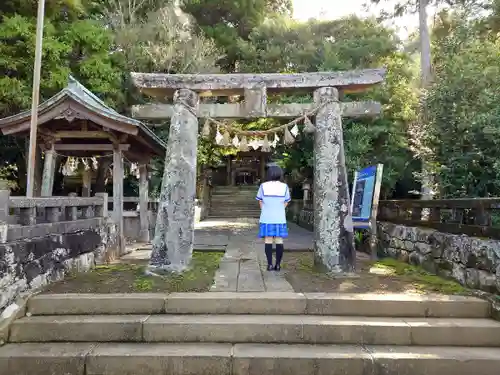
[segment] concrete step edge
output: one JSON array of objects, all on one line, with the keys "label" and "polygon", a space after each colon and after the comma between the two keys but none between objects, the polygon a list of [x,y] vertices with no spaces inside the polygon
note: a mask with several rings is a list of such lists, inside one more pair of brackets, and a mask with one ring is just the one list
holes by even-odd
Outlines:
[{"label": "concrete step edge", "polygon": [[500,322],[486,319],[448,319],[404,318],[335,317],[296,315],[162,315],[144,315],[44,316],[26,317],[16,321],[10,326],[9,342],[63,342],[67,341],[84,342],[203,342],[226,343],[293,343],[316,344],[391,345],[431,345],[485,347],[500,347]]},{"label": "concrete step edge", "polygon": [[489,375],[496,373],[500,364],[500,349],[457,347],[422,347],[372,346],[364,347],[345,345],[307,345],[241,344],[234,345],[218,344],[126,344],[122,343],[104,344],[91,343],[83,344],[10,344],[0,348],[0,374],[53,374],[96,375],[100,374],[113,375],[122,375],[126,369],[127,373],[157,375],[246,375],[284,375],[331,374],[333,368],[338,373],[353,375],[413,374],[442,375],[462,374]]},{"label": "concrete step edge", "polygon": [[204,292],[200,293],[173,293],[168,295],[159,293],[115,294],[40,294],[28,299],[27,312],[31,315],[59,315],[112,314],[159,314],[163,313],[184,314],[226,314],[295,315],[293,314],[383,317],[414,317],[485,318],[490,316],[490,307],[488,302],[474,297],[431,295],[426,296],[397,294],[380,295],[375,294],[320,293],[269,292],[265,293]]}]

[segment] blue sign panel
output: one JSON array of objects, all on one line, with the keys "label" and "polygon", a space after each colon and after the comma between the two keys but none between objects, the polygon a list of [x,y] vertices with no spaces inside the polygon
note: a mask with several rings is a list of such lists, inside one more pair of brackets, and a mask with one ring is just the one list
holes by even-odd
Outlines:
[{"label": "blue sign panel", "polygon": [[[372,208],[374,191],[377,175],[377,166],[370,166],[358,172],[356,177],[356,181],[354,181],[352,204],[352,216],[353,222],[363,223],[367,223],[370,221]],[[362,225],[358,225],[358,227],[362,227]]]}]

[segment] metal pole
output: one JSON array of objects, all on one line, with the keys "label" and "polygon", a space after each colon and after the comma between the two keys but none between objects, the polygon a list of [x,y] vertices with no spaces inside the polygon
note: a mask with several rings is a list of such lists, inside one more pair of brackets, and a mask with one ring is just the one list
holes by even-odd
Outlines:
[{"label": "metal pole", "polygon": [[34,179],[36,163],[37,130],[37,124],[38,120],[37,111],[39,103],[40,74],[41,70],[42,46],[43,34],[44,14],[45,0],[39,0],[38,5],[36,35],[35,57],[33,79],[32,100],[30,134],[29,143],[29,150],[27,174],[27,186],[26,193],[27,197],[34,197]]}]

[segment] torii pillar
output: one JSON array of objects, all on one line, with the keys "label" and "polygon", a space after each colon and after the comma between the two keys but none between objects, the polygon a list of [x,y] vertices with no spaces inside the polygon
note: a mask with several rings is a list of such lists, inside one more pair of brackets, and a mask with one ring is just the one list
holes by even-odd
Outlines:
[{"label": "torii pillar", "polygon": [[314,138],[314,194],[313,198],[314,216],[314,245],[315,265],[324,266],[328,271],[337,272],[354,272],[355,254],[352,218],[350,207],[349,189],[345,159],[342,124],[342,108],[340,103],[338,90],[334,87],[325,87],[317,89],[314,93],[314,100],[317,105],[323,105],[316,115],[316,130]]},{"label": "torii pillar", "polygon": [[[174,105],[154,104],[134,106],[132,112],[135,118],[154,120],[172,118],[161,198],[151,264],[177,263],[176,267],[185,268],[186,255],[192,253],[192,236],[194,224],[194,204],[198,118],[228,119],[273,117],[282,118],[296,118],[319,106],[316,117],[314,180],[314,251],[316,264],[327,271],[337,273],[348,273],[354,270],[355,258],[353,231],[343,139],[342,117],[356,117],[379,114],[381,104],[374,102],[339,102],[339,92],[358,92],[383,81],[386,69],[371,69],[359,71],[286,74],[239,74],[193,75],[187,74],[175,75],[147,73],[131,73],[134,84],[147,94],[162,98],[174,94]],[[267,93],[293,92],[293,90],[314,92],[314,103],[267,103]],[[198,104],[197,96],[227,96],[244,94],[245,102],[222,104],[204,103]]]}]

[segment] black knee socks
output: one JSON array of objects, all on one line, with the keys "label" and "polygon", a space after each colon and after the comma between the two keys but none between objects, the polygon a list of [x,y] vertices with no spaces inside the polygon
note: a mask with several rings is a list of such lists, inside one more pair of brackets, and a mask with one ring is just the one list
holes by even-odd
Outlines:
[{"label": "black knee socks", "polygon": [[271,244],[267,244],[266,242],[265,247],[265,252],[267,260],[268,266],[272,265],[272,259],[273,245]]},{"label": "black knee socks", "polygon": [[284,245],[282,244],[276,244],[276,267],[279,268],[280,268],[283,255],[284,251]]}]

